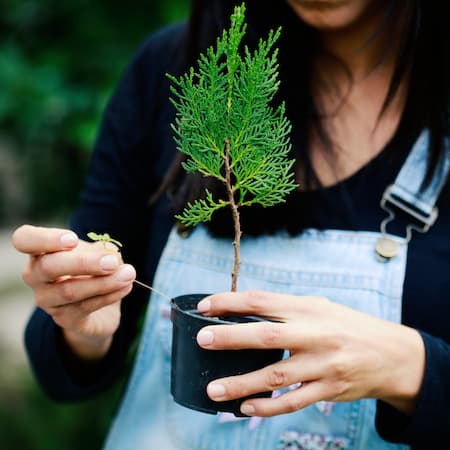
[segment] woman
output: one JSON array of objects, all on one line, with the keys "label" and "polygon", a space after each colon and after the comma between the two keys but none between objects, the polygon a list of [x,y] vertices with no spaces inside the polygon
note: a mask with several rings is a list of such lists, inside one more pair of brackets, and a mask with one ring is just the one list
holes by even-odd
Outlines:
[{"label": "woman", "polygon": [[[242,266],[239,293],[214,294],[198,305],[203,314],[249,313],[277,319],[270,327],[255,324],[230,330],[222,327],[202,329],[196,340],[206,349],[264,347],[289,349],[290,358],[260,371],[210,383],[207,393],[213,400],[226,400],[269,389],[281,390],[279,397],[244,401],[241,412],[265,420],[235,421],[194,412],[173,403],[168,392],[170,323],[164,299],[153,296],[130,384],[105,445],[107,449],[182,448],[218,449],[333,448],[370,449],[411,448],[416,449],[444,448],[450,436],[450,332],[447,325],[450,259],[450,191],[446,183],[448,167],[449,42],[446,33],[447,8],[423,1],[353,0],[248,1],[247,5],[248,45],[252,45],[272,27],[283,26],[280,48],[281,99],[285,99],[292,126],[293,155],[297,158],[296,175],[301,188],[284,204],[268,211],[254,207],[243,212],[242,255],[249,254]],[[175,25],[156,33],[138,52],[109,103],[86,182],[81,205],[72,220],[72,231],[24,226],[15,231],[13,241],[17,249],[31,256],[23,277],[34,290],[37,306],[26,330],[27,347],[35,373],[49,395],[62,401],[82,398],[109,387],[119,375],[146,302],[146,292],[132,285],[136,275],[171,296],[187,292],[218,292],[228,290],[227,255],[221,257],[231,234],[229,216],[218,214],[206,228],[200,227],[185,238],[172,231],[172,215],[209,180],[182,176],[169,125],[174,120],[165,73],[181,74],[227,25],[233,1],[194,1],[189,26]],[[110,248],[83,240],[88,231],[107,232],[124,243],[123,259]],[[194,260],[199,248],[213,262],[205,267]],[[412,225],[426,234],[411,233]]]}]

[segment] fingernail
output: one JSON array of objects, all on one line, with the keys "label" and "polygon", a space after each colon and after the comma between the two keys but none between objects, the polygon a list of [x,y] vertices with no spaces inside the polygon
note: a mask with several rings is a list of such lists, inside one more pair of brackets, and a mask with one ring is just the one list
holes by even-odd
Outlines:
[{"label": "fingernail", "polygon": [[197,305],[197,309],[200,313],[204,313],[209,311],[211,306],[211,304],[210,300],[201,300]]},{"label": "fingernail", "polygon": [[116,279],[122,282],[127,282],[133,280],[135,277],[135,271],[133,267],[129,265],[125,265],[119,269],[116,274]]},{"label": "fingernail", "polygon": [[203,346],[212,344],[214,340],[214,335],[211,331],[205,330],[200,330],[200,331],[197,335],[197,341],[199,345]]},{"label": "fingernail", "polygon": [[255,414],[255,407],[250,404],[242,404],[240,408],[242,414],[244,414],[250,416],[254,414]]},{"label": "fingernail", "polygon": [[77,236],[73,233],[65,233],[67,234],[63,234],[60,238],[60,242],[63,247],[72,247],[76,245],[78,240]]},{"label": "fingernail", "polygon": [[113,255],[105,255],[107,256],[103,256],[100,260],[100,265],[101,269],[106,270],[113,270],[117,268],[119,264],[119,262],[117,256]]},{"label": "fingernail", "polygon": [[225,394],[225,388],[223,385],[219,384],[209,384],[207,388],[207,392],[209,397],[212,398],[219,398],[224,396]]}]

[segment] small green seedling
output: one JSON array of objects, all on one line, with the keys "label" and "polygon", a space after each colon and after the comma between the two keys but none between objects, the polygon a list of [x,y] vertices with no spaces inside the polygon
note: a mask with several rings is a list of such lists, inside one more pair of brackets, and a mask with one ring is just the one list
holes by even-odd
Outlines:
[{"label": "small green seedling", "polygon": [[98,234],[94,232],[90,232],[86,234],[92,241],[103,242],[104,247],[106,247],[105,245],[107,242],[115,244],[116,246],[120,248],[122,247],[122,243],[110,237],[111,236],[107,233],[102,234]]},{"label": "small green seedling", "polygon": [[[94,232],[90,232],[86,234],[92,241],[99,242],[103,242],[104,247],[106,248],[106,242],[112,243],[121,248],[123,247],[122,243],[118,240],[114,239],[107,233],[102,234],[98,234]],[[158,294],[163,297],[170,301],[171,301],[171,297],[140,281],[135,278],[134,283],[135,283]]]}]

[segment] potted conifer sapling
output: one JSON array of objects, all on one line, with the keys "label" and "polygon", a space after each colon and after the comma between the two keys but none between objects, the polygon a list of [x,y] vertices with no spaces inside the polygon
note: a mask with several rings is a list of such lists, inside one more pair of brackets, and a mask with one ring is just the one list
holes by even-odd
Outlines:
[{"label": "potted conifer sapling", "polygon": [[[174,130],[177,147],[186,157],[183,167],[189,173],[198,173],[215,179],[224,186],[227,198],[216,198],[206,189],[203,197],[189,203],[181,214],[175,217],[185,226],[192,227],[210,220],[215,212],[222,208],[230,208],[234,227],[234,264],[231,275],[231,291],[236,291],[240,263],[240,242],[241,238],[240,209],[256,204],[268,207],[284,201],[285,196],[297,187],[292,169],[293,160],[289,159],[291,126],[285,115],[284,103],[273,107],[274,97],[279,87],[276,42],[281,31],[270,32],[266,40],[260,39],[257,49],[251,51],[241,45],[246,29],[244,21],[245,9],[244,4],[234,9],[229,30],[225,30],[218,39],[215,47],[211,47],[199,57],[197,69],[192,68],[179,78],[168,75],[171,82],[172,102],[177,112]],[[207,351],[199,347],[196,341],[197,332],[206,325],[238,323],[262,320],[254,317],[228,317],[212,318],[202,316],[196,309],[197,303],[206,295],[194,294],[173,298],[171,314],[173,329],[171,390],[175,400],[182,405],[205,412],[229,411],[241,416],[239,408],[243,399],[224,402],[213,402],[206,394],[206,385],[214,379],[248,372],[268,365],[282,358],[282,350]],[[262,393],[257,396],[267,396],[271,393]]]}]

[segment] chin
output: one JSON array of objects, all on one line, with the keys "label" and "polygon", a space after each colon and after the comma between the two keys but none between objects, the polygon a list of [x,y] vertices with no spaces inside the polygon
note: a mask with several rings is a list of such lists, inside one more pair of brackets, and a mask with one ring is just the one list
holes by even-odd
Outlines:
[{"label": "chin", "polygon": [[320,31],[336,31],[353,27],[359,25],[361,21],[367,20],[374,12],[374,8],[375,4],[380,4],[380,1],[372,0],[287,0],[287,2],[303,22],[312,27]]}]

